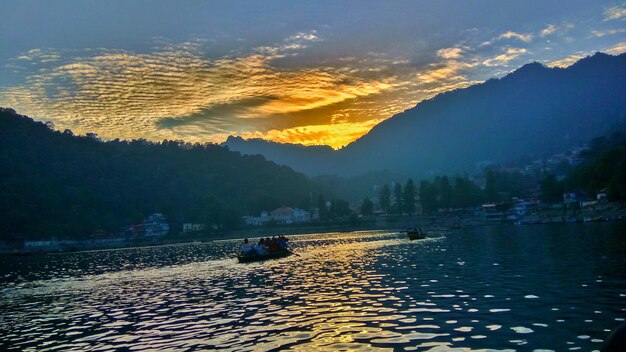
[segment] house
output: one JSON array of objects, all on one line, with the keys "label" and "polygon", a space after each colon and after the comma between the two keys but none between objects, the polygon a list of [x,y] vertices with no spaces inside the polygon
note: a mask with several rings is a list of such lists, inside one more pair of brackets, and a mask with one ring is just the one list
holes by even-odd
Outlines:
[{"label": "house", "polygon": [[597,205],[597,198],[591,197],[583,192],[570,192],[564,194],[564,203],[567,205],[577,207],[591,207]]},{"label": "house", "polygon": [[523,216],[528,214],[530,213],[534,213],[538,212],[539,204],[537,200],[519,200],[513,209],[514,213],[519,216]]},{"label": "house", "polygon": [[293,209],[289,207],[281,207],[271,211],[271,218],[275,223],[280,224],[291,224],[293,221]]},{"label": "house", "polygon": [[201,223],[183,223],[183,233],[193,232],[197,232],[202,231],[206,228],[206,225]]},{"label": "house", "polygon": [[574,192],[563,193],[563,202],[566,204],[573,204],[578,202],[578,198],[576,193]]},{"label": "house", "polygon": [[607,191],[608,190],[604,189],[598,192],[596,196],[596,200],[599,202],[602,202],[607,200]]},{"label": "house", "polygon": [[144,225],[144,234],[146,237],[161,236],[167,235],[169,232],[169,225],[166,221],[166,219],[164,215],[160,213],[156,213],[151,215],[145,220]]},{"label": "house", "polygon": [[251,226],[262,226],[267,224],[272,220],[269,214],[265,211],[262,211],[259,217],[251,216],[243,216],[242,218],[245,224]]},{"label": "house", "polygon": [[596,200],[587,200],[583,201],[580,201],[580,207],[583,208],[590,207],[594,207],[599,202]]},{"label": "house", "polygon": [[503,213],[499,210],[497,205],[494,203],[486,203],[488,204],[483,204],[481,207],[482,212],[486,220],[493,221],[498,221],[503,219],[504,217],[504,213]]},{"label": "house", "polygon": [[142,236],[144,233],[144,224],[142,223],[143,224],[138,224],[130,225],[122,232],[124,236],[129,237],[135,237]]},{"label": "house", "polygon": [[269,213],[265,211],[262,212],[259,217],[251,216],[247,216],[241,217],[246,225],[255,226],[262,226],[272,222],[276,224],[282,224],[303,223],[310,222],[312,218],[311,213],[301,209],[286,207],[282,207],[274,210]]}]

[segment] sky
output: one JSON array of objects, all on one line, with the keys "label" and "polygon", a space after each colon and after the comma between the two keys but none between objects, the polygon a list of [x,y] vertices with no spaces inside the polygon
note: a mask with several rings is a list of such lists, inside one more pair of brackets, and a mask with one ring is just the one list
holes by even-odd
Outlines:
[{"label": "sky", "polygon": [[230,135],[309,145],[327,145],[338,149],[363,135],[378,123],[437,94],[505,75],[526,63],[537,61],[549,66],[567,67],[577,60],[598,51],[616,55],[626,51],[626,2],[564,0],[522,1],[481,0],[351,1],[118,1],[18,1],[0,0],[0,12],[4,14],[0,27],[0,106],[12,108],[39,121],[51,121],[58,130],[70,129],[77,134],[95,133],[104,139],[184,140],[190,142],[222,142]]}]

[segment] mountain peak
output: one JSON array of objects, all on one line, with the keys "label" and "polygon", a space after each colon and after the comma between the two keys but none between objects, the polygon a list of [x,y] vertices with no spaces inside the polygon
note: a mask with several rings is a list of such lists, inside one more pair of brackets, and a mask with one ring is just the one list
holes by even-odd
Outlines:
[{"label": "mountain peak", "polygon": [[512,73],[508,75],[514,77],[521,76],[538,75],[551,69],[538,62],[532,62],[527,64],[526,64],[512,72]]},{"label": "mountain peak", "polygon": [[236,142],[246,142],[244,141],[246,140],[239,136],[229,135],[226,140],[226,141],[221,144],[226,144]]},{"label": "mountain peak", "polygon": [[615,57],[621,57],[625,55],[625,54],[614,56],[601,52],[597,52],[594,54],[586,57],[579,60],[571,66],[574,67],[582,67],[591,66],[602,65],[608,62],[612,62]]},{"label": "mountain peak", "polygon": [[285,164],[309,174],[336,173],[347,175],[379,170],[410,173],[415,176],[430,176],[443,173],[470,172],[475,169],[476,163],[486,160],[502,162],[560,152],[606,132],[609,127],[622,120],[626,105],[623,88],[626,77],[625,55],[614,56],[598,53],[564,69],[553,69],[536,62],[526,64],[508,75],[482,84],[438,95],[384,121],[354,142],[339,151],[323,150],[307,147],[271,143],[261,144],[251,140],[230,149],[252,154],[259,153],[280,164]]},{"label": "mountain peak", "polygon": [[515,71],[523,71],[542,70],[546,69],[546,66],[536,61],[529,63],[524,65]]}]

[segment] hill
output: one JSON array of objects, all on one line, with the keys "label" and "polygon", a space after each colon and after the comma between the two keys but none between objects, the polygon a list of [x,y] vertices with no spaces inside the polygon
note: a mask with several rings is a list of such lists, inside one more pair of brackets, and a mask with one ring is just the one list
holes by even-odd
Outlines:
[{"label": "hill", "polygon": [[177,141],[149,142],[144,140],[103,142],[94,135],[74,136],[71,131],[59,132],[40,122],[36,122],[9,109],[0,109],[0,239],[23,238],[78,238],[85,237],[100,229],[110,232],[117,232],[121,227],[140,222],[148,215],[157,212],[164,213],[171,222],[201,222],[223,231],[236,226],[242,215],[286,205],[306,207],[315,188],[307,177],[286,167],[267,161],[262,156],[245,156],[214,144],[188,144]]},{"label": "hill", "polygon": [[251,154],[260,153],[280,164],[284,164],[311,175],[334,173],[348,175],[381,170],[406,173],[417,176],[472,171],[482,161],[501,162],[528,157],[536,157],[564,150],[599,135],[604,135],[617,126],[626,126],[626,54],[615,56],[598,53],[581,60],[567,68],[549,68],[537,63],[530,63],[502,78],[494,79],[466,88],[440,94],[384,121],[356,141],[338,151],[316,148],[285,146],[279,143],[236,140],[231,138],[225,143],[229,148]]}]

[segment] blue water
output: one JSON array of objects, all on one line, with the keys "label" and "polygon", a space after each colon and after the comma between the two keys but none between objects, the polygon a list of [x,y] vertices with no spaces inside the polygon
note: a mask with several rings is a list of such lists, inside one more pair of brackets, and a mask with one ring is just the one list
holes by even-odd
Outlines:
[{"label": "blue water", "polygon": [[487,350],[598,350],[610,331],[626,319],[626,223],[551,225],[479,227],[432,234],[437,237],[411,242],[396,233],[382,232],[337,233],[293,236],[291,243],[297,256],[262,263],[238,264],[232,257],[240,243],[232,241],[28,257],[7,257],[0,259],[0,349],[81,351],[100,350],[280,350],[446,350],[459,348],[464,351]]}]

